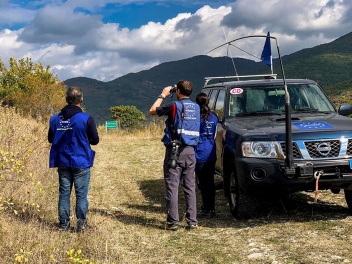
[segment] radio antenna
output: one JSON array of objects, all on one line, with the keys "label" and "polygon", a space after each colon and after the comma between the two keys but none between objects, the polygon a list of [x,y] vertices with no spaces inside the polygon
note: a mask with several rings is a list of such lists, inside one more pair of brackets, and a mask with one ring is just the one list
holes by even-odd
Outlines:
[{"label": "radio antenna", "polygon": [[[234,60],[232,56],[230,48],[230,43],[227,47],[227,55],[229,52],[231,60],[236,74],[237,77],[238,75],[237,70],[235,65]],[[224,26],[222,26],[223,32],[225,37],[225,41],[228,43],[227,37],[225,31]],[[239,82],[239,77],[238,80]]]}]

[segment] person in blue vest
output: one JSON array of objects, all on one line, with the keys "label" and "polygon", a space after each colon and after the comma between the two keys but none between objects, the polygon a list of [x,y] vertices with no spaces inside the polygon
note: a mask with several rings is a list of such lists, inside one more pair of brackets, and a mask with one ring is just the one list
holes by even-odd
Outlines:
[{"label": "person in blue vest", "polygon": [[[150,109],[150,115],[167,116],[164,136],[162,140],[166,148],[163,168],[166,193],[165,197],[166,201],[167,217],[165,226],[165,230],[178,231],[179,214],[178,209],[178,190],[180,181],[185,195],[186,203],[186,208],[185,219],[187,223],[186,230],[192,230],[197,228],[198,223],[197,219],[196,198],[196,182],[194,173],[196,164],[195,153],[195,148],[198,144],[200,120],[200,109],[198,105],[190,100],[189,97],[192,92],[192,83],[186,80],[181,80],[174,87],[170,86],[164,88],[162,92]],[[163,100],[171,94],[175,93],[178,99],[162,106]]]},{"label": "person in blue vest", "polygon": [[201,192],[202,202],[201,210],[196,217],[200,218],[211,218],[215,216],[215,186],[214,179],[216,156],[216,145],[215,141],[216,133],[216,129],[218,122],[218,118],[216,114],[212,113],[208,105],[209,103],[209,97],[204,93],[199,93],[196,97],[196,101],[200,108],[201,121],[200,126],[200,136],[198,144],[196,148],[196,162],[197,160],[195,171],[198,182],[198,186]]},{"label": "person in blue vest", "polygon": [[62,109],[60,113],[53,115],[50,119],[50,125],[48,133],[48,141],[51,143],[49,164],[50,168],[57,167],[59,178],[59,198],[58,205],[59,227],[63,230],[70,230],[70,197],[72,188],[74,185],[76,197],[76,215],[77,219],[76,230],[81,233],[86,230],[88,226],[86,214],[88,209],[88,193],[91,173],[90,169],[93,165],[95,154],[90,145],[97,145],[99,142],[99,137],[94,119],[86,113],[84,113],[80,107],[83,101],[83,93],[80,88],[72,87],[68,87],[66,91],[66,99],[67,105]]}]

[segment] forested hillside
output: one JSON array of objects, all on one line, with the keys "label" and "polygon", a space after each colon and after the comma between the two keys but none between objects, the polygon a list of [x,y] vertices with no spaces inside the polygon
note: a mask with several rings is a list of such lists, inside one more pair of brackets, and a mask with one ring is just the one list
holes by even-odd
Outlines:
[{"label": "forested hillside", "polygon": [[[155,99],[160,93],[163,87],[175,84],[181,79],[188,79],[194,84],[194,95],[199,92],[204,84],[204,77],[211,76],[236,75],[231,60],[227,57],[220,57],[214,58],[202,55],[183,60],[171,62],[163,63],[150,69],[136,73],[131,73],[109,82],[102,82],[88,78],[75,78],[66,80],[65,84],[71,86],[77,86],[82,88],[85,94],[84,101],[87,111],[94,115],[98,122],[103,122],[109,118],[110,114],[109,107],[119,105],[134,105],[140,110],[144,112],[148,110]],[[233,59],[238,68],[238,74],[252,74],[254,68],[256,73],[268,72],[268,68],[265,64],[239,58]]]},{"label": "forested hillside", "polygon": [[[65,85],[81,87],[84,91],[85,95],[85,104],[87,111],[93,115],[100,124],[109,118],[110,114],[109,108],[112,106],[123,105],[133,105],[143,112],[147,111],[164,86],[172,85],[181,79],[187,79],[193,82],[195,89],[193,96],[200,91],[204,83],[204,77],[213,76],[236,75],[232,60],[227,57],[212,57],[201,55],[182,60],[163,63],[150,69],[136,73],[131,73],[111,81],[107,82],[103,82],[88,78],[81,77],[69,79],[65,81]],[[311,48],[302,50],[283,57],[283,61],[286,78],[308,78],[318,81],[325,89],[329,95],[333,96],[335,101],[339,101],[336,96],[344,95],[350,88],[352,77],[352,32],[330,43],[324,44]],[[263,63],[239,58],[235,58],[234,63],[236,67],[238,75],[268,73],[270,69]],[[280,65],[278,59],[274,59],[274,72],[280,76]]]}]

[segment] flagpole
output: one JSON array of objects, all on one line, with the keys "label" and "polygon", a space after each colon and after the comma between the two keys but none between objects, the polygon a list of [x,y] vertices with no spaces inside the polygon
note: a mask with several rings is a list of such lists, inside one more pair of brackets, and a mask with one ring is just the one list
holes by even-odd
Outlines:
[{"label": "flagpole", "polygon": [[[268,31],[268,36],[262,35],[256,35],[241,37],[227,42],[207,52],[207,54],[225,45],[229,45],[229,44],[242,39],[258,37],[263,37],[267,39],[274,39],[276,43],[278,58],[282,74],[283,83],[285,91],[285,128],[286,132],[285,145],[285,165],[284,172],[287,178],[293,178],[295,174],[295,166],[293,156],[292,144],[293,145],[292,138],[291,117],[291,113],[290,96],[289,94],[285,76],[282,59],[280,52],[279,45],[276,37],[271,37]],[[264,57],[265,53],[261,55]]]},{"label": "flagpole", "polygon": [[273,68],[272,55],[270,55],[270,64],[271,70],[271,74],[273,74]]}]

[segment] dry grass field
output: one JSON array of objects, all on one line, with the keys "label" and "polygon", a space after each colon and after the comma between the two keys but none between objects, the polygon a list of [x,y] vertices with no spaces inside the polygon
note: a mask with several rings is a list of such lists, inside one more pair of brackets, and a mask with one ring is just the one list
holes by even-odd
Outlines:
[{"label": "dry grass field", "polygon": [[[272,199],[266,203],[256,218],[245,221],[235,220],[229,213],[226,200],[221,190],[217,190],[217,217],[213,219],[201,220],[199,229],[191,232],[182,229],[176,232],[162,230],[165,222],[164,191],[162,165],[164,150],[161,141],[162,127],[154,124],[140,131],[106,131],[100,129],[101,143],[94,147],[97,154],[92,173],[91,187],[89,197],[90,202],[88,215],[92,230],[86,233],[62,232],[57,229],[57,213],[58,183],[56,169],[48,169],[48,157],[49,145],[46,141],[47,125],[22,119],[9,109],[0,109],[0,263],[180,263],[352,263],[352,217],[349,216],[343,194],[334,195],[327,191],[320,191],[318,203],[313,203],[313,195],[309,193],[298,193],[283,201]],[[180,213],[184,208],[184,199],[181,191],[180,200]]]}]

